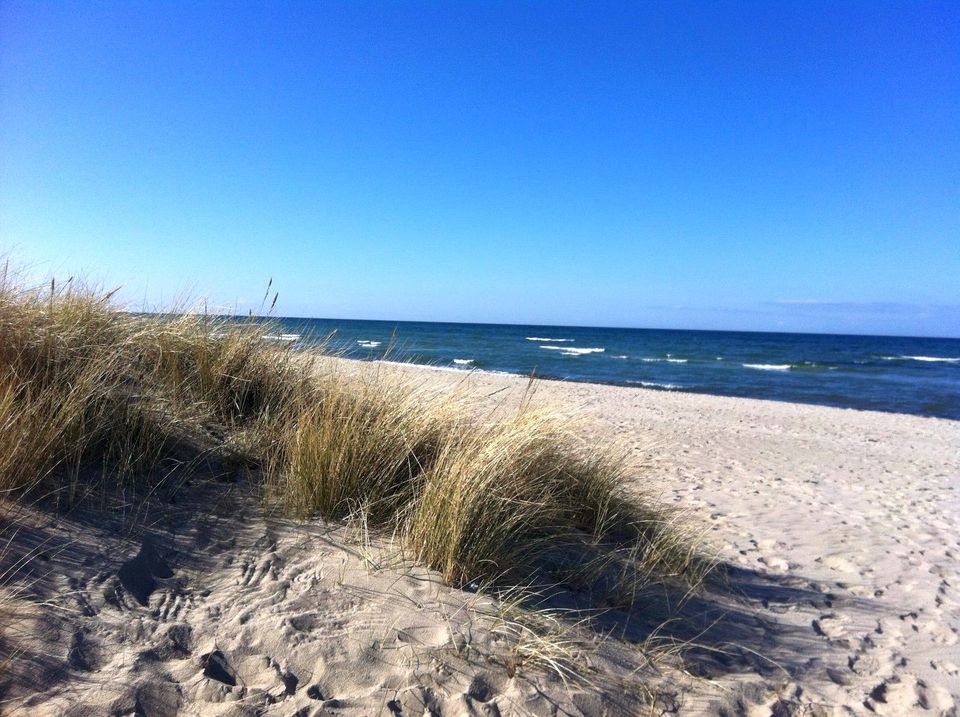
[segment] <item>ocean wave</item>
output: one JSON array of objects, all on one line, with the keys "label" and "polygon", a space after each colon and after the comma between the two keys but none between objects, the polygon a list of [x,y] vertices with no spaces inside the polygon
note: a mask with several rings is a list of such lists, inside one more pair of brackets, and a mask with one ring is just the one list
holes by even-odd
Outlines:
[{"label": "ocean wave", "polygon": [[689,359],[683,358],[675,358],[669,357],[665,358],[655,357],[642,357],[640,360],[644,362],[658,362],[681,363],[687,363]]},{"label": "ocean wave", "polygon": [[463,359],[455,358],[452,363],[459,365],[469,365],[473,363],[474,359]]},{"label": "ocean wave", "polygon": [[299,340],[302,336],[299,334],[280,334],[278,335],[265,335],[261,338],[268,341],[282,341],[291,342]]},{"label": "ocean wave", "polygon": [[815,361],[800,361],[802,362],[791,363],[791,369],[808,370],[834,370],[836,367],[827,366],[822,363]]},{"label": "ocean wave", "polygon": [[927,362],[960,363],[960,357],[942,357],[920,356],[882,356],[882,360],[909,360]]},{"label": "ocean wave", "polygon": [[791,364],[753,364],[745,363],[741,366],[748,368],[762,370],[787,371],[791,369]]},{"label": "ocean wave", "polygon": [[557,346],[547,346],[545,345],[540,347],[543,349],[560,351],[564,355],[576,356],[593,353],[600,353],[605,351],[605,348],[580,348]]},{"label": "ocean wave", "polygon": [[535,337],[526,337],[527,341],[546,342],[574,342],[576,339],[568,338],[557,338]]},{"label": "ocean wave", "polygon": [[628,355],[612,355],[612,358],[619,359],[627,359],[629,358]]},{"label": "ocean wave", "polygon": [[382,341],[362,340],[358,340],[357,343],[361,346],[365,348],[375,348],[381,345]]},{"label": "ocean wave", "polygon": [[657,388],[667,390],[678,390],[684,388],[684,387],[678,384],[653,382],[649,381],[635,380],[627,380],[627,383],[640,385],[640,386],[648,388]]},{"label": "ocean wave", "polygon": [[[459,374],[465,374],[470,372],[474,369],[454,366],[447,366],[427,364],[414,364],[399,362],[384,361],[388,364],[410,365],[433,371],[446,372],[451,372]],[[498,372],[489,372],[492,373],[500,373]]]},{"label": "ocean wave", "polygon": [[482,369],[478,369],[471,367],[448,366],[426,363],[417,363],[406,361],[400,361],[377,359],[378,363],[394,366],[409,367],[413,366],[427,370],[442,372],[450,372],[460,374],[467,374],[473,372],[480,372],[486,374],[502,375],[507,376],[524,375],[526,374],[502,370]]}]

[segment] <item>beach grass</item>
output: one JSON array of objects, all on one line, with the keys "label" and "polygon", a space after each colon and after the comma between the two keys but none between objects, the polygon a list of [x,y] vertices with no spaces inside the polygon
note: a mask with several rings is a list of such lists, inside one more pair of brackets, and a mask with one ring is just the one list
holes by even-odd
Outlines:
[{"label": "beach grass", "polygon": [[[0,278],[0,495],[9,499],[46,501],[59,510],[85,499],[122,491],[126,501],[168,485],[185,471],[216,476],[245,470],[268,507],[293,517],[344,520],[361,512],[369,527],[394,534],[417,560],[436,570],[451,584],[521,580],[551,564],[558,573],[608,584],[610,595],[635,595],[639,586],[653,580],[698,581],[705,569],[690,538],[672,513],[624,491],[631,465],[616,450],[587,442],[564,412],[523,402],[519,408],[494,414],[479,407],[463,392],[433,392],[389,372],[344,370],[341,362],[264,338],[271,330],[262,320],[213,318],[204,312],[179,311],[147,315],[123,312],[109,293],[76,281],[30,287],[7,269]],[[559,546],[578,563],[575,570],[556,557]]]}]

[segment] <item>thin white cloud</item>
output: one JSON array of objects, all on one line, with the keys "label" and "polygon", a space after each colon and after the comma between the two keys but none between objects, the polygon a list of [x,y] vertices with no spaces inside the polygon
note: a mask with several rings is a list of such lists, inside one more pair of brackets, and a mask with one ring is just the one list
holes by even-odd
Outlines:
[{"label": "thin white cloud", "polygon": [[900,302],[861,302],[827,301],[808,299],[786,299],[766,302],[766,306],[788,309],[806,310],[815,312],[836,311],[857,314],[892,315],[890,314],[926,315],[932,313],[945,313],[960,312],[960,305],[941,305]]}]

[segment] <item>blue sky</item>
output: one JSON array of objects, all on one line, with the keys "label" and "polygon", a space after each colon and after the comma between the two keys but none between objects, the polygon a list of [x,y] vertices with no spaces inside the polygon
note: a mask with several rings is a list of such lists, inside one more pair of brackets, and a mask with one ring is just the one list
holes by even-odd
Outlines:
[{"label": "blue sky", "polygon": [[960,4],[953,2],[581,2],[86,2],[30,3],[0,2],[0,248],[36,276],[82,274],[122,290],[132,304],[154,306],[188,293],[245,312],[273,277],[283,315],[658,327],[820,331],[960,336]]}]

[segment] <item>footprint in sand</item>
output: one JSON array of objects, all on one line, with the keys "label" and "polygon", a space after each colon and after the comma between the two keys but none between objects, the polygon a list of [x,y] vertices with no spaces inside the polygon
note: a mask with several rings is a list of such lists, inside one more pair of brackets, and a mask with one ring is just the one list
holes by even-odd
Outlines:
[{"label": "footprint in sand", "polygon": [[958,632],[957,628],[946,625],[936,620],[931,620],[923,625],[922,630],[929,635],[934,643],[946,646],[952,646],[958,644]]},{"label": "footprint in sand", "polygon": [[956,705],[948,690],[940,686],[929,686],[912,674],[905,674],[894,676],[877,684],[871,691],[863,704],[871,711],[880,715],[902,715],[915,714],[918,709],[929,710],[931,714],[944,715],[952,713]]},{"label": "footprint in sand", "polygon": [[841,554],[834,554],[832,555],[827,555],[817,559],[817,562],[821,562],[825,566],[833,571],[847,574],[859,574],[861,569]]},{"label": "footprint in sand", "polygon": [[833,613],[827,613],[812,621],[812,627],[815,633],[823,637],[830,639],[835,639],[841,637],[846,633],[845,626],[850,620],[844,616]]},{"label": "footprint in sand", "polygon": [[950,661],[940,661],[932,660],[929,665],[935,670],[943,673],[949,676],[954,677],[960,676],[960,668],[954,663]]},{"label": "footprint in sand", "polygon": [[158,581],[172,577],[173,571],[157,548],[152,538],[148,535],[143,538],[140,550],[135,557],[124,562],[120,567],[117,574],[120,584],[127,593],[134,597],[139,604],[144,606],[148,604],[151,593],[158,587]]},{"label": "footprint in sand", "polygon": [[758,557],[758,562],[763,565],[764,565],[772,570],[780,572],[784,572],[788,571],[790,567],[790,563],[786,560],[782,558],[770,556]]}]

